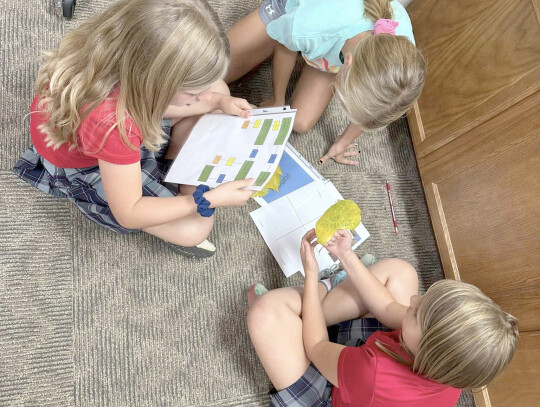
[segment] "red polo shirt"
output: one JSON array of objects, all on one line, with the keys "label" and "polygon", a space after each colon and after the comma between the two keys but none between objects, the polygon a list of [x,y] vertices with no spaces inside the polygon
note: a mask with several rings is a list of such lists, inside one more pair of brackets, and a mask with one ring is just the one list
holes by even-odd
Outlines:
[{"label": "red polo shirt", "polygon": [[386,332],[378,331],[370,336],[365,344],[359,347],[347,347],[341,351],[338,363],[338,380],[339,388],[334,387],[332,394],[332,404],[336,407],[440,407],[454,407],[460,396],[461,390],[425,378],[412,372],[410,368],[404,364],[397,361],[378,347],[375,342],[379,341],[391,350],[408,358],[399,342],[400,331]]},{"label": "red polo shirt", "polygon": [[[125,144],[116,125],[116,104],[118,91],[114,91],[110,96],[87,115],[83,120],[77,130],[77,146],[70,149],[71,144],[65,143],[55,150],[51,147],[47,147],[44,134],[37,127],[49,119],[42,112],[38,111],[39,96],[34,97],[31,107],[30,130],[32,142],[38,153],[49,162],[58,167],[65,168],[84,168],[98,165],[98,159],[115,164],[130,164],[140,161],[140,147],[143,141],[143,137],[139,129],[132,119],[128,118],[125,122],[126,133],[130,142],[137,150],[133,150]],[[104,136],[112,129],[104,141]]]}]

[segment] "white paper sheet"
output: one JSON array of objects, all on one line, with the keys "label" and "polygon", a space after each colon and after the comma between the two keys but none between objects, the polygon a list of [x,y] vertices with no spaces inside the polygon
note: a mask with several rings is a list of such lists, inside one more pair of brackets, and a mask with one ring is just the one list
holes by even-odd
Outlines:
[{"label": "white paper sheet", "polygon": [[215,187],[225,182],[242,179],[255,178],[255,184],[249,189],[256,190],[261,190],[276,170],[293,127],[296,110],[286,107],[274,109],[263,109],[253,110],[249,119],[221,114],[204,114],[194,127],[188,139],[182,148],[165,178],[165,182],[193,185],[205,184],[211,187]]},{"label": "white paper sheet", "polygon": [[[300,241],[307,231],[314,227],[317,221],[331,205],[342,199],[341,195],[329,180],[324,183],[314,182],[301,188],[250,213],[252,218],[283,272],[288,277],[299,271],[304,274],[300,256]],[[339,262],[334,260],[323,246],[319,245],[315,248],[315,254],[321,271],[327,268],[334,269]],[[353,246],[355,248],[369,237],[369,233],[361,223],[355,230],[355,240]]]}]

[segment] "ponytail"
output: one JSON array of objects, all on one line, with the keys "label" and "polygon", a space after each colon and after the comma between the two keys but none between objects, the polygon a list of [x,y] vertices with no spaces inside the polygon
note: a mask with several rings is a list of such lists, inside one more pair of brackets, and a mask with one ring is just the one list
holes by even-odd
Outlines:
[{"label": "ponytail", "polygon": [[393,17],[392,9],[390,5],[390,0],[364,0],[364,15],[366,18],[375,22],[380,19],[392,19]]}]

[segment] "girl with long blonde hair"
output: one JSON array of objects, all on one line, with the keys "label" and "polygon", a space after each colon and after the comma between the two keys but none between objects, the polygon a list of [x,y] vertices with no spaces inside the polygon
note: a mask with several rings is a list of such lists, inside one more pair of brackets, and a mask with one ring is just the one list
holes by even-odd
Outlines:
[{"label": "girl with long blonde hair", "polygon": [[[510,362],[517,346],[518,334],[516,318],[502,310],[475,286],[454,280],[441,280],[432,285],[422,297],[417,295],[418,279],[415,269],[405,261],[397,259],[380,260],[366,267],[351,249],[351,234],[347,231],[339,230],[325,247],[340,260],[347,276],[340,282],[341,274],[322,285],[318,279],[319,269],[313,250],[317,242],[313,228],[304,237],[301,244],[301,254],[305,275],[304,286],[267,291],[260,285],[253,285],[249,295],[248,329],[256,351],[275,388],[270,395],[272,406],[433,407],[454,407],[463,389],[480,388],[489,384]],[[341,322],[336,343],[330,342],[327,327]]]},{"label": "girl with long blonde hair", "polygon": [[260,7],[239,22],[227,33],[231,46],[231,67],[225,81],[235,81],[272,55],[273,92],[270,99],[262,102],[260,106],[277,106],[285,104],[286,89],[299,51],[305,62],[290,101],[292,107],[298,109],[293,129],[299,133],[306,133],[312,128],[326,108],[335,93],[350,122],[348,126],[319,161],[320,165],[329,159],[348,165],[358,165],[358,161],[350,159],[358,155],[358,151],[347,151],[355,146],[352,142],[364,131],[379,129],[391,123],[408,111],[419,96],[424,84],[426,72],[426,64],[419,50],[415,47],[411,22],[403,6],[396,0],[265,0]]},{"label": "girl with long blonde hair", "polygon": [[223,80],[229,66],[229,48],[227,39],[214,12],[205,0],[120,0],[64,37],[58,48],[45,53],[36,81],[36,96],[31,107],[30,131],[33,145],[16,164],[14,170],[23,179],[44,192],[69,199],[91,220],[113,231],[127,233],[142,230],[166,241],[176,252],[193,257],[206,257],[215,253],[215,247],[206,239],[212,228],[214,207],[244,205],[252,192],[243,189],[253,180],[234,181],[209,190],[203,186],[178,188],[163,183],[164,175],[185,139],[188,127],[194,123],[189,118],[213,110],[248,117],[250,106],[245,100],[231,97]]}]

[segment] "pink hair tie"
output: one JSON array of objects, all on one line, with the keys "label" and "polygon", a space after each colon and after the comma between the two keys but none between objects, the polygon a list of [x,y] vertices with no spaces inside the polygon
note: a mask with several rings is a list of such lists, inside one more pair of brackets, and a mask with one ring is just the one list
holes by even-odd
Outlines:
[{"label": "pink hair tie", "polygon": [[395,29],[399,24],[399,22],[393,20],[387,19],[380,19],[375,22],[375,24],[373,29],[373,33],[374,35],[383,34],[387,34],[396,35]]}]

